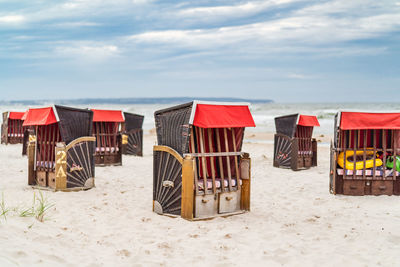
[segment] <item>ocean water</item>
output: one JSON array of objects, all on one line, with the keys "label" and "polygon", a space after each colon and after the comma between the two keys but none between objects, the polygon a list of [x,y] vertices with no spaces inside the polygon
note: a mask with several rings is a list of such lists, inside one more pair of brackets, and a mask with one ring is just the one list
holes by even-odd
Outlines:
[{"label": "ocean water", "polygon": [[[400,112],[400,103],[329,103],[325,104],[307,103],[292,103],[288,104],[276,103],[270,103],[268,104],[251,104],[251,111],[256,124],[256,128],[249,128],[245,131],[252,132],[275,132],[274,117],[279,116],[297,113],[308,115],[314,115],[318,117],[321,127],[316,127],[314,131],[315,135],[326,134],[333,134],[333,119],[335,114],[341,110],[364,111],[370,112],[391,111]],[[154,128],[154,111],[176,105],[174,104],[136,104],[134,105],[93,105],[88,108],[111,109],[121,109],[125,111],[140,114],[145,116],[144,125],[143,124],[144,132]],[[14,105],[10,106],[1,106],[0,111],[24,111],[30,107],[19,105]],[[86,108],[89,106],[76,106],[77,107]]]},{"label": "ocean water", "polygon": [[334,120],[335,114],[339,111],[353,111],[376,112],[390,111],[391,112],[400,112],[400,103],[319,103],[321,104],[313,103],[293,103],[287,104],[274,103],[270,104],[256,104],[251,106],[252,114],[257,126],[253,131],[260,132],[275,132],[274,117],[290,114],[299,113],[305,115],[315,115],[318,119],[321,127],[315,127],[314,134],[333,134]]}]

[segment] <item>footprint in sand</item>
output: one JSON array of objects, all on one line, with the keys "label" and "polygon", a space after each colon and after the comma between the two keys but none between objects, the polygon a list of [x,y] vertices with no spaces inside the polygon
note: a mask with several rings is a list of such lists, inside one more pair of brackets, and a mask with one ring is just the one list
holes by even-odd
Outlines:
[{"label": "footprint in sand", "polygon": [[229,233],[224,236],[226,239],[231,239],[232,238],[232,234]]},{"label": "footprint in sand", "polygon": [[165,242],[161,242],[163,243],[159,243],[158,246],[157,244],[158,248],[163,249],[171,249],[171,245],[170,247],[169,243]]},{"label": "footprint in sand", "polygon": [[151,220],[151,218],[143,217],[141,219],[142,222],[150,222]]},{"label": "footprint in sand", "polygon": [[27,257],[27,256],[26,252],[19,250],[20,251],[16,251],[11,254],[16,258],[23,258]]},{"label": "footprint in sand", "polygon": [[117,255],[125,257],[129,257],[131,254],[128,250],[124,249],[120,250],[118,250],[117,253]]},{"label": "footprint in sand", "polygon": [[197,234],[189,234],[189,237],[193,238],[197,238],[200,236]]}]

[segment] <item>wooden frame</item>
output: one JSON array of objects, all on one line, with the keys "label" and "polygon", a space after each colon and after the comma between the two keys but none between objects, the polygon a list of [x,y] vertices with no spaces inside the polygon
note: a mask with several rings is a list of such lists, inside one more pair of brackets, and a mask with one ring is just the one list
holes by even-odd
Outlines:
[{"label": "wooden frame", "polygon": [[96,166],[122,166],[122,138],[121,134],[119,130],[120,124],[119,122],[93,122],[93,136],[96,138],[95,161]]},{"label": "wooden frame", "polygon": [[[317,142],[315,138],[313,138],[306,140],[294,137],[295,138],[291,138],[280,134],[275,134],[274,139],[274,158],[273,165],[274,167],[289,168],[295,171],[306,169],[317,166]],[[307,142],[310,150],[307,150],[308,154],[304,153],[304,154],[300,153],[303,151],[301,146],[303,141]]]},{"label": "wooden frame", "polygon": [[30,142],[35,140],[36,138],[34,127],[27,126],[29,127],[23,127],[25,128],[22,145],[22,154],[23,156],[27,155],[28,147]]},{"label": "wooden frame", "polygon": [[[241,151],[244,135],[245,127],[254,127],[255,125],[247,103],[222,103],[194,101],[188,103],[161,110],[155,112],[155,120],[157,135],[157,144],[153,149],[153,211],[159,214],[171,216],[178,216],[190,220],[199,220],[208,219],[220,216],[228,216],[245,212],[250,210],[251,159],[248,154]],[[222,118],[214,120],[217,113]],[[202,116],[194,116],[197,110]]]},{"label": "wooden frame", "polygon": [[[56,138],[51,141],[46,141],[47,147],[35,140],[30,141],[28,148],[28,184],[35,188],[42,189],[46,189],[56,191],[73,191],[86,190],[95,186],[94,181],[95,174],[94,169],[93,154],[95,139],[94,137],[81,137],[74,140],[67,145],[62,142],[55,143]],[[40,146],[50,153],[46,156],[35,153]],[[54,160],[53,164],[39,164],[45,160]],[[50,151],[54,149],[53,153]]]},{"label": "wooden frame", "polygon": [[273,166],[275,167],[290,168],[295,171],[306,169],[317,166],[317,142],[315,138],[312,138],[313,126],[305,126],[297,124],[298,118],[303,115],[296,114],[288,115],[275,118],[275,123],[277,130],[277,132],[274,137],[274,157]]},{"label": "wooden frame", "polygon": [[[237,140],[235,134],[235,128],[229,129],[223,128],[207,129],[191,126],[190,146],[192,147],[190,151],[182,156],[171,147],[158,145],[153,147],[154,159],[154,168],[153,211],[157,213],[172,216],[178,216],[190,220],[199,220],[222,216],[228,216],[250,211],[250,198],[251,160],[248,153],[233,151],[225,151],[232,147],[235,151]],[[215,140],[224,140],[224,142],[205,142],[211,140],[213,136]],[[218,172],[220,176],[227,179],[216,178]],[[217,146],[217,151],[213,151],[213,146]],[[243,133],[243,128],[241,134],[240,143]],[[207,137],[204,132],[208,132]],[[206,153],[206,144],[208,148]]]},{"label": "wooden frame", "polygon": [[[400,195],[400,176],[398,171],[391,169],[386,166],[387,155],[391,154],[394,158],[392,166],[396,166],[396,157],[399,153],[400,149],[398,141],[400,136],[400,130],[380,129],[365,129],[343,130],[338,126],[339,114],[335,115],[335,133],[333,142],[331,142],[330,155],[330,180],[329,187],[330,193],[334,194],[355,195],[359,196],[364,195]],[[362,169],[356,169],[356,164],[353,164],[353,169],[347,169],[346,164],[344,159],[343,169],[338,163],[340,153],[343,153],[343,158],[346,159],[349,152],[354,155],[349,157],[352,162],[361,161],[363,166]],[[377,166],[377,159],[373,156],[373,163],[372,168],[367,168],[367,153],[374,155],[379,155],[382,157],[382,166]],[[358,150],[362,155],[356,156]]]},{"label": "wooden frame", "polygon": [[28,184],[36,188],[58,191],[68,191],[85,190],[94,187],[95,169],[94,158],[95,144],[96,138],[88,135],[92,133],[92,126],[93,112],[85,109],[79,109],[55,105],[52,107],[30,109],[27,114],[27,118],[24,123],[27,127],[31,128],[30,134],[27,139],[29,144],[27,149],[28,159]]}]

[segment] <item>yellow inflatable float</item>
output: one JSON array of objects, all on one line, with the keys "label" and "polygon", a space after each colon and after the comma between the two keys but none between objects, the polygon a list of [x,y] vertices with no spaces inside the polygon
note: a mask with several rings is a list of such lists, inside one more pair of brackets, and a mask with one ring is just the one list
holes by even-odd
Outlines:
[{"label": "yellow inflatable float", "polygon": [[[375,166],[378,167],[382,165],[383,163],[381,159],[379,159],[375,158],[374,151],[366,151],[366,164],[365,168],[367,169],[369,168],[373,168],[374,164],[374,160],[376,161]],[[346,169],[351,170],[355,169],[354,168],[354,162],[348,160],[352,160],[354,155],[354,151],[349,150],[347,151],[346,152]],[[338,165],[343,168],[344,168],[344,152],[341,152],[338,157]],[[364,169],[364,162],[362,158],[360,161],[356,161],[356,170],[359,170]],[[361,150],[357,150],[359,151],[356,151],[356,158],[359,156],[363,156],[365,151]]]}]

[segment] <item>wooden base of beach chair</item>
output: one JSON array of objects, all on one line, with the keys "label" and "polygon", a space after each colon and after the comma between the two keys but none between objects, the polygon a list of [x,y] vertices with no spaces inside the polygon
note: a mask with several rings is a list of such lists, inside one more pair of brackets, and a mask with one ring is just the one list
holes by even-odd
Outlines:
[{"label": "wooden base of beach chair", "polygon": [[[331,142],[330,155],[330,192],[334,194],[340,194],[353,196],[374,195],[400,195],[400,173],[387,164],[387,159],[391,154],[395,159],[399,147],[397,135],[400,133],[396,130],[376,129],[369,130],[361,129],[353,130],[337,130],[335,137],[337,139]],[[367,157],[367,152],[371,155],[376,155],[377,159],[372,161],[373,166],[368,166],[368,161],[372,160]],[[337,127],[337,115],[335,118],[335,127]],[[378,160],[381,162],[377,165]]]},{"label": "wooden base of beach chair", "polygon": [[47,172],[45,171],[36,171],[36,184],[39,186],[43,187],[47,187]]},{"label": "wooden base of beach chair", "polygon": [[3,112],[3,122],[1,126],[1,143],[6,144],[19,144],[23,142],[23,133],[24,131],[23,122],[21,119],[13,118],[9,117],[9,115],[17,113],[22,113],[20,112]]},{"label": "wooden base of beach chair", "polygon": [[398,179],[395,180],[391,177],[386,177],[384,180],[382,176],[373,178],[370,176],[359,176],[361,175],[353,176],[348,176],[345,180],[342,175],[335,175],[333,179],[334,179],[335,188],[334,193],[339,194],[355,196],[370,195],[399,195],[400,183]]},{"label": "wooden base of beach chair", "polygon": [[376,180],[378,181],[368,180],[344,180],[343,185],[343,195],[359,196],[366,195],[393,195],[393,181],[382,181]]},{"label": "wooden base of beach chair", "polygon": [[[35,154],[36,141],[30,142],[28,146],[28,184],[39,189],[46,189],[54,191],[73,191],[86,190],[95,186],[94,181],[95,174],[93,154],[95,143],[95,137],[81,137],[70,142],[67,146],[63,143],[59,142],[54,149],[54,154],[46,157],[42,155],[39,162],[35,162],[38,158]],[[48,159],[52,159],[55,161],[48,161]]]},{"label": "wooden base of beach chair", "polygon": [[121,153],[117,153],[119,154],[102,155],[100,154],[95,155],[95,165],[98,166],[121,166],[122,164],[122,160]]},{"label": "wooden base of beach chair", "polygon": [[[174,216],[180,216],[185,219],[190,220],[206,220],[217,217],[224,217],[243,213],[250,210],[250,159],[246,153],[242,158],[238,168],[241,174],[241,186],[233,186],[229,189],[223,182],[218,180],[219,189],[218,187],[215,192],[209,188],[201,190],[195,190],[196,186],[195,178],[197,168],[195,159],[189,155],[183,158],[172,148],[165,146],[154,146],[154,156],[153,207],[153,211],[161,215]],[[198,186],[203,185],[200,181]],[[230,153],[225,153],[224,157]]]},{"label": "wooden base of beach chair", "polygon": [[307,140],[310,148],[309,154],[302,155],[300,150],[299,142],[306,142],[303,140],[299,141],[299,138],[291,138],[287,136],[280,134],[275,134],[274,141],[274,157],[273,166],[276,167],[286,168],[290,168],[295,171],[306,169],[317,166],[317,141],[314,139]]},{"label": "wooden base of beach chair", "polygon": [[22,144],[23,142],[23,137],[8,137],[8,144]]},{"label": "wooden base of beach chair", "polygon": [[92,187],[78,187],[70,188],[58,189],[49,187],[45,187],[37,185],[33,186],[30,187],[33,189],[35,189],[43,191],[50,191],[55,192],[59,191],[64,192],[73,192],[84,191],[94,188]]}]

